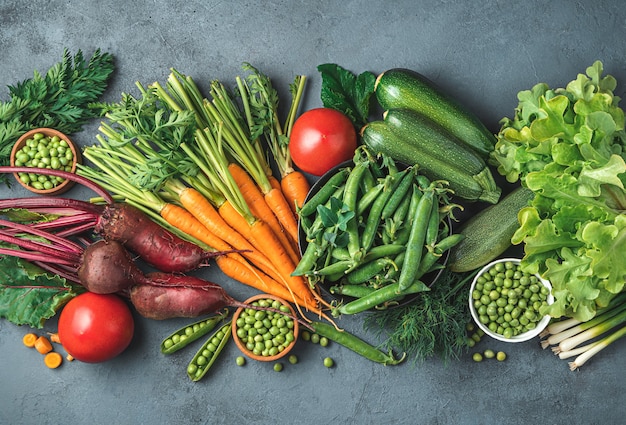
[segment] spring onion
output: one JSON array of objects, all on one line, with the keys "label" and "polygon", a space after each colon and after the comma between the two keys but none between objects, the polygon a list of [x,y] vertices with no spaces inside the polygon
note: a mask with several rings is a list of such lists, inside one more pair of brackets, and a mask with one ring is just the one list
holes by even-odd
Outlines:
[{"label": "spring onion", "polygon": [[552,351],[562,359],[576,358],[568,364],[571,370],[576,370],[588,361],[592,357],[615,341],[626,335],[626,298],[626,294],[623,293],[613,299],[611,303],[598,311],[595,317],[587,321],[581,322],[577,320],[567,319],[552,323],[542,335],[542,348],[552,347]]}]

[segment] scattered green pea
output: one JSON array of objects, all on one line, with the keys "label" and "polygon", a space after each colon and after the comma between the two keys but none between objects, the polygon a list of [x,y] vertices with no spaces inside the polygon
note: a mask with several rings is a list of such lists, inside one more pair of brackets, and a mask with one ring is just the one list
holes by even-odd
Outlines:
[{"label": "scattered green pea", "polygon": [[283,366],[282,363],[278,362],[279,363],[275,363],[273,367],[274,371],[279,372],[281,372],[283,370]]},{"label": "scattered green pea", "polygon": [[246,363],[246,359],[242,356],[238,356],[236,359],[236,364],[239,366],[244,366]]},{"label": "scattered green pea", "polygon": [[481,362],[483,359],[482,353],[476,352],[472,355],[472,359],[476,362]]},{"label": "scattered green pea", "polygon": [[499,361],[503,361],[506,360],[507,356],[505,352],[499,351],[496,355],[496,359]]},{"label": "scattered green pea", "polygon": [[324,347],[328,346],[329,342],[328,338],[324,337],[320,337],[319,342],[320,345]]},{"label": "scattered green pea", "polygon": [[299,361],[298,360],[297,356],[292,354],[288,358],[289,363],[291,364],[295,364]]},{"label": "scattered green pea", "polygon": [[310,331],[304,330],[301,332],[301,336],[302,340],[306,341],[310,341],[311,335]]},{"label": "scattered green pea", "polygon": [[320,341],[320,335],[316,333],[313,333],[311,336],[310,341],[315,344],[319,343]]},{"label": "scattered green pea", "polygon": [[491,359],[495,357],[495,352],[491,349],[488,349],[484,350],[483,354],[486,359]]},{"label": "scattered green pea", "polygon": [[323,361],[324,366],[328,368],[332,368],[334,365],[334,361],[332,358],[328,357],[325,357]]}]

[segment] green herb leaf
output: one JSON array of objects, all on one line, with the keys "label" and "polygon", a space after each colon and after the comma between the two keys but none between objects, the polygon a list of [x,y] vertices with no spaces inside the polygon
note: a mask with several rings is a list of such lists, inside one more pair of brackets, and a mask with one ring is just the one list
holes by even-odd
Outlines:
[{"label": "green herb leaf", "polygon": [[42,328],[46,320],[54,316],[62,306],[81,291],[81,287],[74,287],[58,276],[52,276],[30,263],[11,256],[1,256],[0,261],[0,317],[4,318],[17,325],[26,325],[36,328]]},{"label": "green herb leaf", "polygon": [[[8,87],[11,99],[6,102],[0,102],[0,165],[8,165],[10,153],[13,144],[24,132],[39,127],[52,127],[69,135],[79,131],[88,120],[100,115],[101,110],[96,102],[106,89],[108,80],[114,70],[113,57],[97,49],[87,63],[80,49],[73,58],[67,48],[64,52],[62,60],[53,66],[43,75],[34,70],[34,77]],[[7,181],[5,177],[0,177],[0,181]]]},{"label": "green herb leaf", "polygon": [[338,65],[334,64],[322,64],[317,67],[322,77],[321,99],[324,106],[335,109],[343,113],[350,118],[356,128],[360,128],[368,122],[372,96],[374,91],[376,77],[373,73],[366,71],[358,75],[358,76]]}]

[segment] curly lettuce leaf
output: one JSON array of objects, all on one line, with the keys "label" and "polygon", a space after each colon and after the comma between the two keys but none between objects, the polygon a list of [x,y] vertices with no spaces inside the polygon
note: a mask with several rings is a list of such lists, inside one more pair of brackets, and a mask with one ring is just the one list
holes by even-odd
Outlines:
[{"label": "curly lettuce leaf", "polygon": [[0,256],[0,318],[4,318],[17,325],[27,325],[34,328],[42,328],[47,320],[54,316],[61,307],[80,292],[81,288],[70,284],[64,279],[48,274],[36,266],[30,263],[11,256]]},{"label": "curly lettuce leaf", "polygon": [[546,310],[552,317],[570,316],[585,321],[594,316],[597,309],[623,290],[626,277],[626,267],[622,257],[626,249],[626,232],[622,223],[626,207],[625,114],[613,92],[618,84],[612,76],[603,76],[603,65],[597,61],[564,88],[550,89],[546,83],[537,84],[532,89],[518,92],[519,103],[512,118],[504,118],[490,162],[510,183],[519,181],[535,193],[531,206],[523,209],[518,216],[520,226],[511,240],[517,244],[524,243],[524,257],[522,263],[526,270],[540,273],[551,281],[556,302]]}]

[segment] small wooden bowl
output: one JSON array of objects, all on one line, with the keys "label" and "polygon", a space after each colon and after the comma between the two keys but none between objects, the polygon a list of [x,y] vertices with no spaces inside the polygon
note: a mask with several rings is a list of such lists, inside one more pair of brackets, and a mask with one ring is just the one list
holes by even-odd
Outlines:
[{"label": "small wooden bowl", "polygon": [[[239,307],[236,311],[232,319],[232,332],[235,343],[242,353],[248,357],[255,360],[266,362],[274,361],[283,357],[288,354],[295,345],[298,338],[299,328],[297,320],[293,320],[294,325],[293,330],[294,340],[278,354],[271,356],[264,356],[255,354],[247,348],[245,342],[242,341],[237,334],[238,327],[237,322],[243,310],[243,307]],[[262,299],[269,299],[279,301],[280,303],[289,307],[291,316],[295,318],[296,317],[296,313],[293,307],[286,301],[278,297],[267,294],[260,294],[249,298],[244,303],[249,304]]]},{"label": "small wooden bowl", "polygon": [[[80,151],[68,136],[57,130],[50,128],[36,128],[25,133],[17,140],[12,149],[10,157],[10,165],[15,167],[16,155],[26,144],[27,140],[31,139],[35,134],[40,133],[48,137],[52,137],[56,136],[63,140],[67,143],[73,154],[73,159],[71,172],[75,173],[78,164],[82,162],[82,157]],[[58,195],[64,193],[73,186],[75,182],[67,179],[50,189],[44,190],[37,189],[22,181],[18,173],[13,173],[18,183],[31,192],[42,195]]]}]

